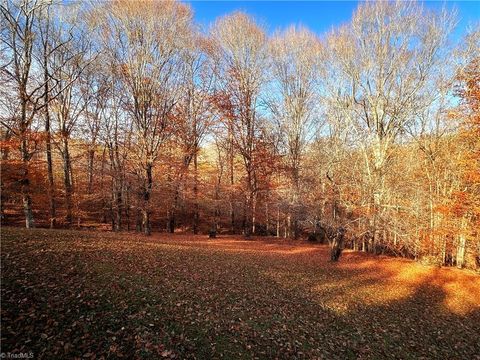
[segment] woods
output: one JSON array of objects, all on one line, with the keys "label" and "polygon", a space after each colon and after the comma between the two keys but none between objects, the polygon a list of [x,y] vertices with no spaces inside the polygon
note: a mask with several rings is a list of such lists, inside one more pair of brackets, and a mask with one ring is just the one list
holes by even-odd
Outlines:
[{"label": "woods", "polygon": [[1,4],[0,87],[1,155],[1,224],[58,228],[95,227],[114,231],[207,233],[213,232],[323,241],[328,237],[356,250],[413,258],[430,263],[479,269],[480,261],[480,28],[469,29],[462,38],[453,36],[458,21],[455,12],[444,9],[434,10],[416,2],[371,2],[359,4],[350,22],[319,35],[299,25],[273,32],[246,13],[237,12],[223,16],[206,28],[195,22],[190,5],[175,1],[124,1],[72,3],[53,3],[37,0],[6,0]]}]

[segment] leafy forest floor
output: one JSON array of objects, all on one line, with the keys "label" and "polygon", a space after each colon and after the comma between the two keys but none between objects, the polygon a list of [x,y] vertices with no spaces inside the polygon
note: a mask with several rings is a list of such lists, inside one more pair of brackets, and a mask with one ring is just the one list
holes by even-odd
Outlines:
[{"label": "leafy forest floor", "polygon": [[327,246],[270,239],[244,240],[240,238],[156,234],[148,238],[139,235],[102,232],[3,228],[1,238],[2,283],[1,288],[2,352],[21,353],[33,352],[34,358],[157,358],[294,359],[397,358],[480,359],[480,276],[465,271],[427,267],[408,260],[372,256],[346,250],[338,263],[328,262],[329,251]]}]

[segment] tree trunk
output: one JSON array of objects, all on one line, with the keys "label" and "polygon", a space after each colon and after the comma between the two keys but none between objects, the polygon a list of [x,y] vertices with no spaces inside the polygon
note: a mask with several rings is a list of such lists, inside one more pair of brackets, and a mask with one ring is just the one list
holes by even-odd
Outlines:
[{"label": "tree trunk", "polygon": [[168,232],[173,234],[175,231],[176,217],[175,210],[172,208],[169,213],[168,226]]},{"label": "tree trunk", "polygon": [[56,225],[56,211],[55,190],[53,170],[52,151],[51,139],[50,120],[48,105],[46,107],[45,123],[46,139],[46,154],[47,162],[48,184],[49,207],[50,223],[50,228],[54,228]]},{"label": "tree trunk", "polygon": [[[48,44],[45,40],[44,47],[44,71],[45,93],[44,97],[45,109],[45,121],[46,143],[46,156],[47,162],[48,184],[49,207],[50,223],[50,228],[54,228],[56,225],[56,213],[55,190],[53,171],[52,151],[51,136],[50,122],[49,101],[49,89],[48,58],[47,54],[48,48]],[[48,27],[47,29],[47,36],[48,34]]]},{"label": "tree trunk", "polygon": [[129,183],[124,182],[125,184],[125,194],[124,198],[125,200],[124,204],[125,220],[126,218],[127,231],[130,231],[130,186],[127,184]]},{"label": "tree trunk", "polygon": [[27,229],[36,227],[35,226],[33,214],[32,208],[32,204],[30,192],[29,169],[29,160],[30,160],[28,151],[26,135],[23,131],[22,136],[21,152],[22,154],[22,166],[21,189],[23,206],[25,217],[25,223]]},{"label": "tree trunk", "polygon": [[230,211],[231,233],[235,235],[235,212],[234,195],[233,191],[234,179],[234,166],[233,143],[233,136],[232,131],[229,126],[229,154],[230,188]]},{"label": "tree trunk", "polygon": [[386,152],[387,140],[380,133],[377,137],[373,155],[374,160],[373,179],[374,183],[373,198],[373,224],[372,233],[373,237],[372,242],[373,242],[371,251],[376,254],[382,239],[380,230],[383,226],[381,213],[384,199],[385,179],[385,164],[387,155]]},{"label": "tree trunk", "polygon": [[293,188],[291,205],[291,209],[290,213],[291,219],[290,225],[293,227],[289,228],[290,235],[293,235],[293,239],[298,239],[299,235],[298,222],[298,216],[300,191],[299,168],[298,161],[294,161],[293,169],[292,172]]},{"label": "tree trunk", "polygon": [[216,234],[218,230],[218,223],[220,215],[220,210],[219,206],[220,198],[220,187],[221,179],[222,178],[218,177],[217,182],[215,189],[215,205],[214,218],[214,222],[212,230]]},{"label": "tree trunk", "polygon": [[296,241],[299,237],[299,229],[298,220],[296,216],[293,219],[293,237]]},{"label": "tree trunk", "polygon": [[265,211],[266,221],[265,219],[266,225],[266,233],[268,237],[270,234],[269,224],[270,220],[269,218],[269,214],[268,197],[265,202]]},{"label": "tree trunk", "polygon": [[276,237],[279,238],[280,236],[280,206],[278,206],[277,209],[277,213],[276,230]]},{"label": "tree trunk", "polygon": [[256,230],[256,194],[253,194],[252,197],[252,234],[255,234]]},{"label": "tree trunk", "polygon": [[290,237],[291,233],[290,235],[291,223],[291,214],[289,213],[287,217],[287,222],[285,238]]},{"label": "tree trunk", "polygon": [[195,151],[194,158],[193,157],[194,165],[194,183],[193,187],[194,199],[194,204],[193,209],[194,207],[193,226],[193,234],[198,234],[199,216],[198,190],[198,158],[197,151]]},{"label": "tree trunk", "polygon": [[88,181],[87,192],[89,195],[92,194],[93,190],[93,176],[94,170],[93,168],[94,164],[95,150],[93,149],[89,149],[88,152],[88,166],[87,164],[88,172]]},{"label": "tree trunk", "polygon": [[71,161],[69,151],[69,145],[67,135],[63,135],[63,156],[64,178],[65,195],[66,205],[66,223],[71,226],[73,219],[73,212],[72,197],[73,189],[71,175]]},{"label": "tree trunk", "polygon": [[150,200],[153,183],[152,171],[153,165],[151,164],[147,164],[146,171],[146,185],[144,191],[144,204],[142,213],[143,217],[142,220],[142,224],[143,230],[145,235],[151,235],[150,212]]},{"label": "tree trunk", "polygon": [[252,171],[251,166],[247,164],[247,190],[245,194],[244,208],[244,212],[243,231],[245,237],[250,237],[252,234],[252,230],[254,230],[254,198],[255,194],[254,189]]},{"label": "tree trunk", "polygon": [[248,238],[251,234],[251,225],[249,221],[249,214],[248,214],[250,207],[250,203],[249,196],[247,193],[245,197],[243,209],[242,231],[244,236]]},{"label": "tree trunk", "polygon": [[336,232],[332,240],[331,241],[331,261],[335,261],[334,262],[338,261],[343,250],[344,246],[344,238],[345,232],[343,228],[339,228]]},{"label": "tree trunk", "polygon": [[459,240],[457,248],[456,263],[458,268],[460,268],[464,267],[465,263],[466,243],[466,237],[465,233],[466,229],[466,222],[467,224],[465,217],[463,217],[461,221],[461,225],[459,237]]},{"label": "tree trunk", "polygon": [[466,239],[464,235],[462,233],[459,237],[459,243],[457,249],[457,255],[456,257],[457,261],[457,266],[458,268],[462,268],[464,265],[465,255]]},{"label": "tree trunk", "polygon": [[142,220],[142,224],[143,230],[145,235],[151,235],[150,215],[150,212],[146,209],[144,209],[142,214],[143,216]]},{"label": "tree trunk", "polygon": [[114,179],[113,184],[113,202],[114,212],[113,216],[114,220],[113,229],[115,231],[121,231],[122,215],[122,197],[121,184],[119,184],[120,180],[116,179]]},{"label": "tree trunk", "polygon": [[[106,159],[106,152],[107,150],[105,146],[102,153],[102,159],[100,171],[100,183],[103,187],[104,186],[105,168],[107,162]],[[102,210],[102,223],[106,223],[107,216],[106,212],[108,205],[110,201],[106,199],[106,194],[102,193],[102,205],[103,203]]]},{"label": "tree trunk", "polygon": [[233,195],[229,195],[231,196],[230,205],[230,219],[231,233],[234,234],[235,234],[235,215],[233,199]]},{"label": "tree trunk", "polygon": [[[5,186],[4,182],[0,176],[0,218],[1,222],[6,221],[6,216],[4,206],[7,200],[6,192],[4,190],[4,186]],[[9,157],[9,150],[9,148],[2,149],[2,161],[7,161]],[[7,141],[11,139],[12,134],[8,129],[6,132],[5,130],[3,141]]]},{"label": "tree trunk", "polygon": [[179,193],[179,185],[177,184],[175,188],[175,192],[172,207],[169,213],[168,227],[168,231],[173,234],[175,232],[176,222],[176,212],[178,207]]},{"label": "tree trunk", "polygon": [[137,208],[136,213],[136,224],[135,229],[136,227],[136,232],[142,232],[142,212],[140,208]]}]

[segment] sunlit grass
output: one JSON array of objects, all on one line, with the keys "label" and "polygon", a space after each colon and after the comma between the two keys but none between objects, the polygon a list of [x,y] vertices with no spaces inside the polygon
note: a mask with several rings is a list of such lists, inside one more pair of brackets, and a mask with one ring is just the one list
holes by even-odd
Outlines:
[{"label": "sunlit grass", "polygon": [[338,263],[330,263],[328,246],[274,239],[228,237],[209,239],[205,236],[170,235],[156,234],[148,238],[141,235],[92,232],[2,229],[2,348],[32,349],[40,357],[93,357],[90,353],[107,357],[161,357],[166,354],[175,358],[304,358],[339,358],[430,357],[433,350],[438,358],[471,358],[480,351],[476,335],[480,330],[480,277],[466,271],[428,267],[409,261],[346,251]]}]

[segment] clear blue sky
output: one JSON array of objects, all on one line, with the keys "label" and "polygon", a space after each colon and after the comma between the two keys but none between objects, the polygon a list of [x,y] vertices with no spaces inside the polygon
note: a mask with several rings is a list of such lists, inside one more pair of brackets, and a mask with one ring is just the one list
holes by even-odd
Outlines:
[{"label": "clear blue sky", "polygon": [[[358,1],[200,1],[188,1],[194,10],[196,19],[199,23],[207,25],[218,17],[232,12],[236,10],[241,10],[253,16],[267,27],[270,33],[279,28],[284,28],[292,24],[302,24],[319,34],[329,30],[333,27],[347,22],[351,19],[352,13],[359,3]],[[447,7],[457,7],[459,14],[459,24],[457,34],[463,33],[468,24],[480,21],[480,0],[476,1],[450,1],[446,2]],[[425,6],[430,7],[440,7],[445,3],[438,1],[426,1]]]}]

